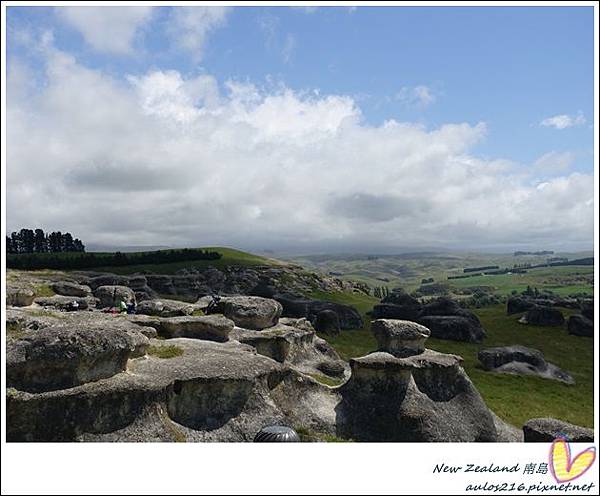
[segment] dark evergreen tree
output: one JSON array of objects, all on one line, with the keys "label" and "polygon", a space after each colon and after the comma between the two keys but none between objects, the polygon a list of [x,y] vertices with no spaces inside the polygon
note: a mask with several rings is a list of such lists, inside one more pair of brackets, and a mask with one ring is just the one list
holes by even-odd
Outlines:
[{"label": "dark evergreen tree", "polygon": [[35,229],[34,240],[34,251],[37,253],[44,253],[48,251],[47,246],[47,240],[43,230],[38,228],[39,229]]}]

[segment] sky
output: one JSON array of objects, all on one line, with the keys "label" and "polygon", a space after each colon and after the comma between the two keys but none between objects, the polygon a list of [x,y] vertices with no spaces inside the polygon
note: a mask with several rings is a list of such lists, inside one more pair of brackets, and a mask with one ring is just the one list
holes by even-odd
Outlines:
[{"label": "sky", "polygon": [[345,252],[397,252],[420,247],[511,252],[517,249],[587,250],[593,248],[594,182],[594,110],[593,7],[13,7],[7,7],[7,222],[6,233],[25,227],[69,231],[89,245],[229,246],[256,251],[269,250],[302,253]]}]

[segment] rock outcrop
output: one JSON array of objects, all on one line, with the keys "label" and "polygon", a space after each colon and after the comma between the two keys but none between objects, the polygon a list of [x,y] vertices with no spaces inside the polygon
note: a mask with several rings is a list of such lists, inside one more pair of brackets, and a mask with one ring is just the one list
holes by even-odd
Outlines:
[{"label": "rock outcrop", "polygon": [[559,309],[551,307],[536,305],[528,310],[526,314],[518,321],[525,324],[543,326],[562,326],[564,323],[564,317],[562,313]]},{"label": "rock outcrop", "polygon": [[520,375],[532,375],[548,379],[557,380],[569,384],[574,384],[575,382],[571,375],[555,365],[546,362],[542,353],[538,350],[533,349],[518,345],[509,346],[484,349],[478,353],[478,358],[484,369],[493,372]]},{"label": "rock outcrop", "polygon": [[275,300],[254,296],[236,296],[232,297],[221,298],[209,311],[211,313],[219,313],[232,320],[237,326],[254,330],[261,330],[276,325],[282,312],[282,306]]},{"label": "rock outcrop", "polygon": [[569,442],[594,442],[594,433],[593,429],[585,428],[559,420],[551,418],[536,418],[528,420],[523,427],[524,439],[525,442],[540,442],[549,443],[560,437],[566,438]]},{"label": "rock outcrop", "polygon": [[35,294],[33,290],[25,288],[15,288],[7,287],[6,294],[6,304],[10,306],[22,307],[32,305],[35,297]]},{"label": "rock outcrop", "polygon": [[531,301],[531,300],[521,296],[513,296],[508,298],[507,303],[507,315],[511,315],[527,311],[535,306],[535,303]]},{"label": "rock outcrop", "polygon": [[228,341],[230,332],[234,329],[234,322],[222,315],[208,315],[206,316],[184,316],[165,318],[161,319],[159,324],[161,334],[170,338],[184,337],[205,340],[223,342]]},{"label": "rock outcrop", "polygon": [[72,311],[85,310],[89,307],[87,298],[57,295],[55,295],[50,297],[41,297],[35,298],[34,302],[38,305],[44,307],[51,307],[60,311]]},{"label": "rock outcrop", "polygon": [[425,349],[425,341],[431,334],[429,329],[419,324],[410,321],[383,319],[379,319],[371,322],[371,329],[374,334],[378,344],[378,351],[385,351],[397,357],[406,357],[422,353]]},{"label": "rock outcrop", "polygon": [[121,300],[127,304],[137,301],[135,299],[135,294],[133,290],[126,286],[118,285],[102,285],[94,289],[94,295],[98,300],[98,308],[112,307],[118,305]]},{"label": "rock outcrop", "polygon": [[52,290],[58,295],[78,297],[83,298],[91,296],[92,292],[90,287],[86,285],[83,285],[68,281],[58,281],[51,285]]},{"label": "rock outcrop", "polygon": [[318,300],[295,295],[287,293],[278,293],[272,297],[281,304],[283,308],[282,315],[286,317],[299,318],[305,318],[314,323],[318,314],[326,310],[332,311],[336,313],[342,330],[359,329],[363,327],[363,321],[357,310],[350,306],[337,303]]},{"label": "rock outcrop", "polygon": [[447,297],[440,297],[422,305],[418,300],[400,291],[396,291],[383,299],[381,303],[373,307],[372,316],[377,319],[383,318],[415,321],[430,329],[432,338],[479,343],[484,339],[486,334],[478,318],[470,311],[462,308],[454,301]]},{"label": "rock outcrop", "polygon": [[336,336],[340,334],[340,324],[338,314],[332,310],[321,310],[316,316],[314,323],[314,327],[316,331],[320,332],[329,336]]},{"label": "rock outcrop", "polygon": [[148,299],[138,303],[136,307],[136,313],[145,315],[165,317],[172,317],[190,315],[196,310],[199,309],[196,305],[175,300],[165,299]]},{"label": "rock outcrop", "polygon": [[567,326],[568,333],[575,336],[594,337],[594,322],[582,315],[573,315],[569,318]]}]

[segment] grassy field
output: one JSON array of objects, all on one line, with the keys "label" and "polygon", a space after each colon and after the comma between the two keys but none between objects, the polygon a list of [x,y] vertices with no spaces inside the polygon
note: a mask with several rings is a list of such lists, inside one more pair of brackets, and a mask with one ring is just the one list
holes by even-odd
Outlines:
[{"label": "grassy field", "polygon": [[[504,420],[518,427],[530,418],[547,416],[557,418],[580,425],[593,427],[593,339],[568,335],[565,326],[560,328],[527,326],[518,323],[519,315],[506,316],[504,304],[475,310],[488,334],[483,344],[463,343],[430,338],[427,342],[427,347],[442,352],[460,355],[464,359],[463,366],[489,407]],[[547,361],[556,365],[572,374],[576,382],[573,387],[555,381],[537,378],[490,373],[480,368],[477,356],[478,351],[484,347],[518,344],[538,349],[543,352]],[[364,315],[373,305],[376,299],[365,295],[339,293],[314,295],[323,299],[354,305],[365,318],[365,328],[358,330],[344,331],[337,337],[322,336],[332,344],[344,359],[361,356],[375,350],[376,342],[370,331],[369,317]],[[573,310],[564,309],[565,316],[572,314]]]},{"label": "grassy field", "polygon": [[525,274],[484,275],[449,281],[452,286],[459,288],[478,286],[492,286],[497,294],[508,295],[514,290],[521,292],[529,286],[538,288],[540,290],[547,289],[564,296],[576,293],[587,293],[593,295],[594,291],[593,284],[594,266],[559,266],[555,267],[546,267],[531,269]]},{"label": "grassy field", "polygon": [[244,266],[269,265],[277,265],[283,263],[273,259],[267,258],[230,248],[218,247],[202,247],[198,249],[218,252],[222,254],[222,258],[215,260],[201,260],[159,264],[143,264],[123,266],[105,266],[92,269],[98,272],[109,272],[119,274],[131,274],[137,272],[149,271],[159,274],[172,274],[181,269],[188,268],[205,268],[209,266],[221,268],[233,265]]}]

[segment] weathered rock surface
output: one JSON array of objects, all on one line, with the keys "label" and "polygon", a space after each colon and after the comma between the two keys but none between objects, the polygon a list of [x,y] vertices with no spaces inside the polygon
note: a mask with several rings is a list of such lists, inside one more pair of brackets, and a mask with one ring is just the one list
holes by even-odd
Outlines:
[{"label": "weathered rock surface", "polygon": [[322,310],[317,314],[315,318],[314,325],[315,330],[324,334],[331,336],[336,336],[340,334],[340,324],[338,314],[332,310]]},{"label": "weathered rock surface", "polygon": [[419,322],[431,331],[431,336],[440,339],[478,343],[482,342],[486,335],[482,327],[478,325],[471,319],[461,316],[424,316],[419,319]]},{"label": "weathered rock surface", "polygon": [[433,338],[480,343],[485,337],[485,332],[478,318],[470,311],[462,308],[453,300],[447,297],[440,297],[422,305],[418,300],[402,292],[393,292],[392,294],[384,298],[381,304],[375,305],[372,312],[372,316],[377,319],[385,318],[414,321],[430,329]]},{"label": "weathered rock surface", "polygon": [[374,334],[378,344],[378,351],[383,351],[391,354],[397,357],[406,357],[422,353],[425,349],[425,341],[430,335],[430,330],[421,325],[414,322],[402,320],[383,319],[379,319],[371,322],[371,329]]},{"label": "weathered rock surface", "polygon": [[12,340],[7,343],[7,387],[14,387],[23,391],[37,392],[69,388],[108,377],[124,370],[129,357],[139,351],[139,347],[147,343],[147,338],[130,333],[118,328],[78,327],[57,325],[38,330],[16,340]]},{"label": "weathered rock surface", "polygon": [[35,297],[35,293],[31,289],[21,288],[15,288],[7,287],[6,292],[6,304],[10,306],[22,307],[32,305]]},{"label": "weathered rock surface", "polygon": [[314,323],[317,315],[323,311],[330,310],[337,314],[340,324],[340,328],[344,330],[357,329],[362,328],[363,322],[359,313],[352,306],[312,299],[287,293],[281,293],[273,296],[283,307],[282,315],[286,317],[299,318],[305,318]]},{"label": "weathered rock surface", "polygon": [[564,317],[561,311],[558,309],[550,307],[537,305],[529,309],[520,322],[532,325],[545,326],[560,326],[564,324]]},{"label": "weathered rock surface", "polygon": [[259,354],[270,357],[278,362],[292,366],[297,370],[307,374],[323,374],[336,378],[344,378],[349,371],[349,367],[341,359],[335,350],[324,340],[316,336],[315,330],[306,319],[298,319],[284,318],[275,326],[259,331],[237,328],[232,332],[231,338],[254,347]]},{"label": "weathered rock surface", "polygon": [[231,297],[221,298],[211,311],[213,313],[220,313],[234,322],[237,326],[254,330],[261,330],[276,325],[282,312],[282,306],[276,300],[253,296],[237,296]]},{"label": "weathered rock surface", "polygon": [[590,337],[594,337],[594,322],[582,315],[573,315],[569,318],[567,326],[569,334],[579,336]]},{"label": "weathered rock surface", "polygon": [[90,287],[86,285],[83,285],[68,281],[58,281],[51,285],[52,290],[58,295],[79,297],[83,298],[91,296],[92,292]]},{"label": "weathered rock surface", "polygon": [[229,339],[229,335],[234,327],[234,322],[222,315],[216,315],[198,316],[185,316],[166,318],[160,319],[160,333],[170,338],[183,337],[205,340],[224,342]]},{"label": "weathered rock surface", "polygon": [[542,353],[538,350],[518,345],[509,346],[484,349],[478,353],[478,358],[485,370],[502,373],[521,375],[534,375],[543,378],[557,380],[569,384],[574,384],[575,382],[571,375],[552,364],[546,362]]},{"label": "weathered rock surface", "polygon": [[71,311],[86,310],[88,307],[88,301],[86,298],[67,296],[59,295],[55,295],[50,297],[41,297],[35,298],[34,303],[43,307],[51,307],[60,311]]},{"label": "weathered rock surface", "polygon": [[524,439],[525,442],[540,442],[549,443],[559,437],[563,437],[572,442],[594,442],[594,433],[593,429],[585,428],[559,420],[551,418],[535,418],[527,421],[523,427]]},{"label": "weathered rock surface", "polygon": [[197,308],[194,304],[168,299],[151,300],[151,299],[139,302],[136,307],[136,313],[153,316],[168,317],[191,315]]},{"label": "weathered rock surface", "polygon": [[94,296],[99,299],[98,308],[112,307],[118,305],[119,301],[123,301],[127,304],[136,301],[134,291],[128,287],[119,285],[104,285],[97,287],[94,291]]},{"label": "weathered rock surface", "polygon": [[585,300],[583,301],[582,301],[580,306],[581,314],[586,318],[592,321],[594,321],[594,301],[592,300]]},{"label": "weathered rock surface", "polygon": [[460,357],[442,354],[426,349],[422,354],[404,358],[397,358],[388,353],[378,352],[350,361],[352,372],[350,380],[340,388],[343,400],[338,409],[338,434],[360,441],[415,442],[442,442],[451,440],[455,442],[496,441],[498,437],[493,416],[460,366]]},{"label": "weathered rock surface", "polygon": [[513,296],[508,298],[507,303],[507,315],[512,315],[518,313],[524,312],[532,308],[535,304],[530,300],[524,297],[518,296]]}]

